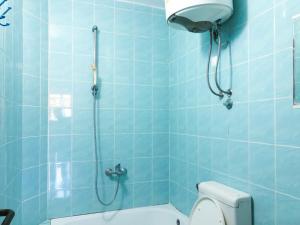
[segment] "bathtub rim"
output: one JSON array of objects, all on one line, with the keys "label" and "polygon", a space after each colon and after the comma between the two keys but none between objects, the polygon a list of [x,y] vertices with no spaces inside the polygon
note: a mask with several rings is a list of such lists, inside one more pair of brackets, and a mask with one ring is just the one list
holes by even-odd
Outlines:
[{"label": "bathtub rim", "polygon": [[161,205],[147,206],[132,208],[126,209],[114,210],[102,212],[90,213],[78,215],[64,217],[58,218],[54,218],[49,220],[49,225],[57,225],[61,224],[58,222],[71,222],[67,220],[71,220],[75,218],[86,217],[92,217],[103,214],[112,215],[121,211],[123,213],[135,211],[140,212],[138,211],[152,210],[163,211],[167,211],[177,216],[179,220],[184,222],[183,223],[184,225],[188,225],[188,217],[182,213],[176,208],[171,204],[165,204]]}]

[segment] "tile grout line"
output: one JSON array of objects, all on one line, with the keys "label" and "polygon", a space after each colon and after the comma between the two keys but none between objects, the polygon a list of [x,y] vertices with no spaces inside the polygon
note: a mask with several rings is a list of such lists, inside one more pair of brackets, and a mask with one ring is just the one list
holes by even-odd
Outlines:
[{"label": "tile grout line", "polygon": [[[40,115],[39,121],[40,119],[39,145],[40,146],[39,151],[39,155],[38,153],[39,159],[39,186],[38,184],[39,190],[39,195],[41,195],[41,159],[42,143],[41,133],[42,133],[42,112],[43,114],[42,107],[42,27],[41,14],[42,6],[40,2],[39,9],[39,23],[40,29],[39,33],[40,39],[39,48],[39,62],[40,66],[39,71],[40,75],[39,86],[40,84],[39,90],[39,94],[40,98],[39,99],[40,111],[39,115]],[[41,208],[41,197],[39,197],[39,223],[41,220],[41,214],[40,216]]]},{"label": "tile grout line", "polygon": [[136,96],[136,92],[135,88],[136,82],[136,56],[135,51],[136,47],[136,43],[135,28],[133,30],[133,71],[133,112],[133,138],[132,136],[133,142],[133,156],[132,165],[133,169],[132,173],[134,178],[132,188],[133,196],[132,201],[132,205],[134,208],[136,204],[135,199],[136,194],[135,192],[136,187],[135,180],[136,162],[135,163],[136,147],[135,143],[136,141]]},{"label": "tile grout line", "polygon": [[[74,21],[74,9],[75,5],[74,0],[71,0],[72,20],[71,38],[72,46],[71,55],[72,53],[71,66],[72,70],[71,85],[72,94],[73,98],[71,100],[71,109],[73,115],[74,113],[74,47],[75,49],[74,42],[74,27],[73,29]],[[72,178],[74,174],[73,173],[73,144],[74,146],[73,140],[73,136],[70,136],[70,158],[71,156],[70,162],[71,160],[70,166],[70,170],[71,176]],[[73,215],[73,180],[71,180],[70,186],[71,188],[70,193],[71,191],[70,204],[71,215]],[[71,131],[73,131],[74,127],[74,118],[72,115],[71,120]]]},{"label": "tile grout line", "polygon": [[277,192],[277,122],[276,124],[277,118],[277,114],[276,110],[277,106],[277,99],[276,101],[277,94],[276,89],[277,91],[276,72],[277,74],[276,59],[276,32],[276,15],[275,0],[273,0],[273,50],[273,96],[274,100],[273,111],[274,116],[273,120],[274,132],[274,145],[275,147],[273,149],[274,153],[274,187],[273,185],[274,191],[273,195],[274,197],[274,221],[275,225],[279,224],[278,223],[277,218],[277,202],[278,204],[276,190]]},{"label": "tile grout line", "polygon": [[[251,192],[249,182],[250,184],[250,172],[251,154],[251,144],[249,143],[250,137],[250,105],[251,103],[249,102],[250,96],[249,84],[250,80],[250,33],[251,29],[250,25],[247,25],[247,66],[247,86],[248,84],[247,93],[247,141],[247,154],[248,158],[247,163],[248,163],[247,168],[247,187],[249,190],[249,192]],[[251,222],[254,223],[254,221]]]},{"label": "tile grout line", "polygon": [[[151,200],[150,205],[153,205],[154,201],[154,184],[153,180],[154,174],[154,163],[153,146],[153,134],[154,124],[153,126],[154,118],[154,110],[153,112],[154,99],[153,90],[154,92],[153,83],[153,45],[153,41],[151,41],[151,106],[151,133],[152,131],[151,138],[151,177]],[[151,29],[150,33],[151,35],[151,40],[152,40],[153,29],[152,25],[153,21],[153,11],[151,8],[151,21],[150,25]]]},{"label": "tile grout line", "polygon": [[[51,188],[50,190],[51,174],[51,168],[50,166],[51,164],[49,160],[50,158],[50,129],[49,112],[49,91],[50,93],[49,84],[49,66],[48,64],[47,73],[47,136],[46,134],[47,142],[47,195],[46,193],[47,197],[47,212],[46,216],[48,220],[49,218],[49,206],[50,194]],[[50,14],[50,7],[49,7],[51,3],[49,1],[47,4],[48,23],[47,24],[47,39],[48,37],[47,46],[47,65],[49,62],[50,54],[49,54],[51,46],[50,43],[49,39],[50,21],[49,23],[51,17]]]},{"label": "tile grout line", "polygon": [[[117,125],[116,120],[116,113],[117,115],[116,108],[116,87],[115,83],[116,77],[116,68],[117,67],[113,66],[113,84],[114,82],[113,89],[113,118],[114,122],[113,131],[113,137],[114,141],[113,148],[113,164],[116,165],[116,129]],[[113,34],[117,33],[116,32],[116,1],[114,0],[113,3]],[[116,55],[116,37],[113,37],[113,57],[115,61]],[[112,185],[114,186],[115,189],[116,187],[116,185]]]}]

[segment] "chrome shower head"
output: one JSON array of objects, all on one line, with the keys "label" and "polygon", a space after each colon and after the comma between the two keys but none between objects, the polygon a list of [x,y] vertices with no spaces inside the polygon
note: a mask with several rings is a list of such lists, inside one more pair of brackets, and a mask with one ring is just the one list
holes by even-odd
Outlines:
[{"label": "chrome shower head", "polygon": [[94,32],[98,31],[98,27],[95,25],[94,27],[93,25],[92,32]]},{"label": "chrome shower head", "polygon": [[223,104],[228,110],[232,109],[233,105],[233,102],[229,96],[227,99]]}]

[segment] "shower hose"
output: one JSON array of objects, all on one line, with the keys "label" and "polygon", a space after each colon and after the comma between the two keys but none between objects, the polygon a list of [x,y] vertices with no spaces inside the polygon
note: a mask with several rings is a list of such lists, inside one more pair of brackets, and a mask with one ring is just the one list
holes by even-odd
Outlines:
[{"label": "shower hose", "polygon": [[219,32],[218,35],[218,50],[216,64],[214,77],[215,79],[215,83],[217,87],[220,91],[219,93],[215,92],[212,87],[210,83],[210,69],[211,59],[213,44],[213,35],[214,30],[212,29],[210,29],[210,42],[209,55],[208,59],[206,75],[207,81],[208,86],[210,90],[213,94],[222,98],[224,97],[224,94],[223,94],[219,85],[217,81],[218,70],[220,59],[221,52],[222,46],[221,34]]},{"label": "shower hose", "polygon": [[120,178],[121,177],[117,176],[117,185],[115,189],[115,192],[112,199],[108,202],[105,202],[105,201],[101,199],[100,192],[98,187],[99,179],[99,157],[98,153],[97,134],[97,126],[96,115],[97,109],[96,104],[97,100],[96,93],[98,92],[93,90],[93,99],[94,97],[93,104],[93,130],[94,142],[95,160],[95,165],[96,169],[95,176],[95,191],[97,198],[97,199],[102,205],[107,206],[111,205],[115,200],[117,196],[119,190],[120,182]]}]

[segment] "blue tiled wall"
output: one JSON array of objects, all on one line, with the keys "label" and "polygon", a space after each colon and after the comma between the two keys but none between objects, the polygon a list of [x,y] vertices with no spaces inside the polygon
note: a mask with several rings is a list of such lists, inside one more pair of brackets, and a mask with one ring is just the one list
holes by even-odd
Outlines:
[{"label": "blue tiled wall", "polygon": [[[48,218],[67,216],[119,208],[126,208],[165,203],[169,203],[168,142],[168,28],[165,24],[163,10],[130,4],[119,1],[109,1],[51,0],[49,4],[49,154],[48,209]],[[99,150],[101,157],[99,164],[101,168],[100,175],[102,179],[100,191],[105,200],[109,200],[113,193],[115,183],[104,178],[104,169],[120,163],[128,169],[128,177],[122,183],[117,200],[111,207],[103,207],[96,199],[94,187],[95,167],[95,159],[93,147],[93,141],[92,112],[93,100],[91,93],[92,74],[91,69],[93,49],[93,36],[91,30],[93,25],[97,25],[99,29],[99,76],[101,83],[101,96],[98,102],[99,134],[100,143]]]},{"label": "blue tiled wall", "polygon": [[[208,90],[205,78],[208,43],[208,34],[198,35],[168,29],[165,24],[164,12],[158,9],[134,5],[118,1],[50,0],[49,5],[49,25],[47,1],[22,1],[15,0],[11,27],[0,31],[0,169],[4,172],[0,179],[0,208],[11,207],[17,212],[14,224],[35,225],[47,218],[58,217],[121,208],[126,208],[166,203],[170,202],[187,215],[197,197],[195,183],[208,180],[216,180],[250,193],[254,201],[254,224],[296,225],[299,220],[300,191],[299,171],[300,145],[299,123],[300,112],[292,107],[292,16],[300,12],[300,5],[296,0],[234,1],[236,10],[234,16],[224,27],[224,35],[232,44],[223,52],[221,65],[222,85],[226,87],[231,74],[234,106],[229,112]],[[94,186],[94,159],[92,132],[92,97],[90,91],[93,42],[91,28],[95,24],[99,26],[99,75],[101,82],[101,95],[98,106],[99,111],[101,171],[120,162],[129,170],[128,178],[122,181],[121,191],[115,204],[107,208],[102,207],[95,199]],[[101,190],[107,200],[112,194],[112,181],[102,180]]]},{"label": "blue tiled wall", "polygon": [[48,87],[47,85],[48,73],[48,0],[37,1],[32,0],[27,0],[23,2],[23,61],[22,88],[22,100],[21,104],[22,114],[22,141],[21,139],[22,148],[22,225],[35,225],[45,220],[47,215],[47,135],[48,129],[47,125]]},{"label": "blue tiled wall", "polygon": [[22,13],[19,6],[22,6],[22,2],[17,0],[6,2],[5,6],[11,6],[16,10],[8,12],[6,21],[1,21],[11,23],[12,25],[8,27],[0,27],[0,172],[0,208],[11,208],[17,213],[13,223],[15,225],[19,225],[21,220],[22,207],[21,200],[21,148],[21,129],[20,125],[21,117],[21,111],[19,107],[22,95],[21,88],[21,68],[18,66],[22,64]]},{"label": "blue tiled wall", "polygon": [[300,198],[299,160],[300,156],[300,135],[299,131],[300,117],[300,111],[292,108],[292,16],[300,13],[300,6],[298,1],[294,0],[272,1],[235,0],[234,4],[236,9],[234,17],[224,26],[224,37],[230,40],[231,46],[223,52],[221,67],[222,85],[226,88],[231,74],[234,106],[232,110],[228,111],[217,98],[211,95],[206,84],[205,75],[208,47],[208,34],[195,35],[180,31],[170,30],[170,116],[170,201],[184,213],[188,213],[197,197],[194,183],[209,180],[216,180],[250,193],[253,197],[254,203],[254,225],[264,224],[291,225],[297,224],[300,218],[299,214]]}]

